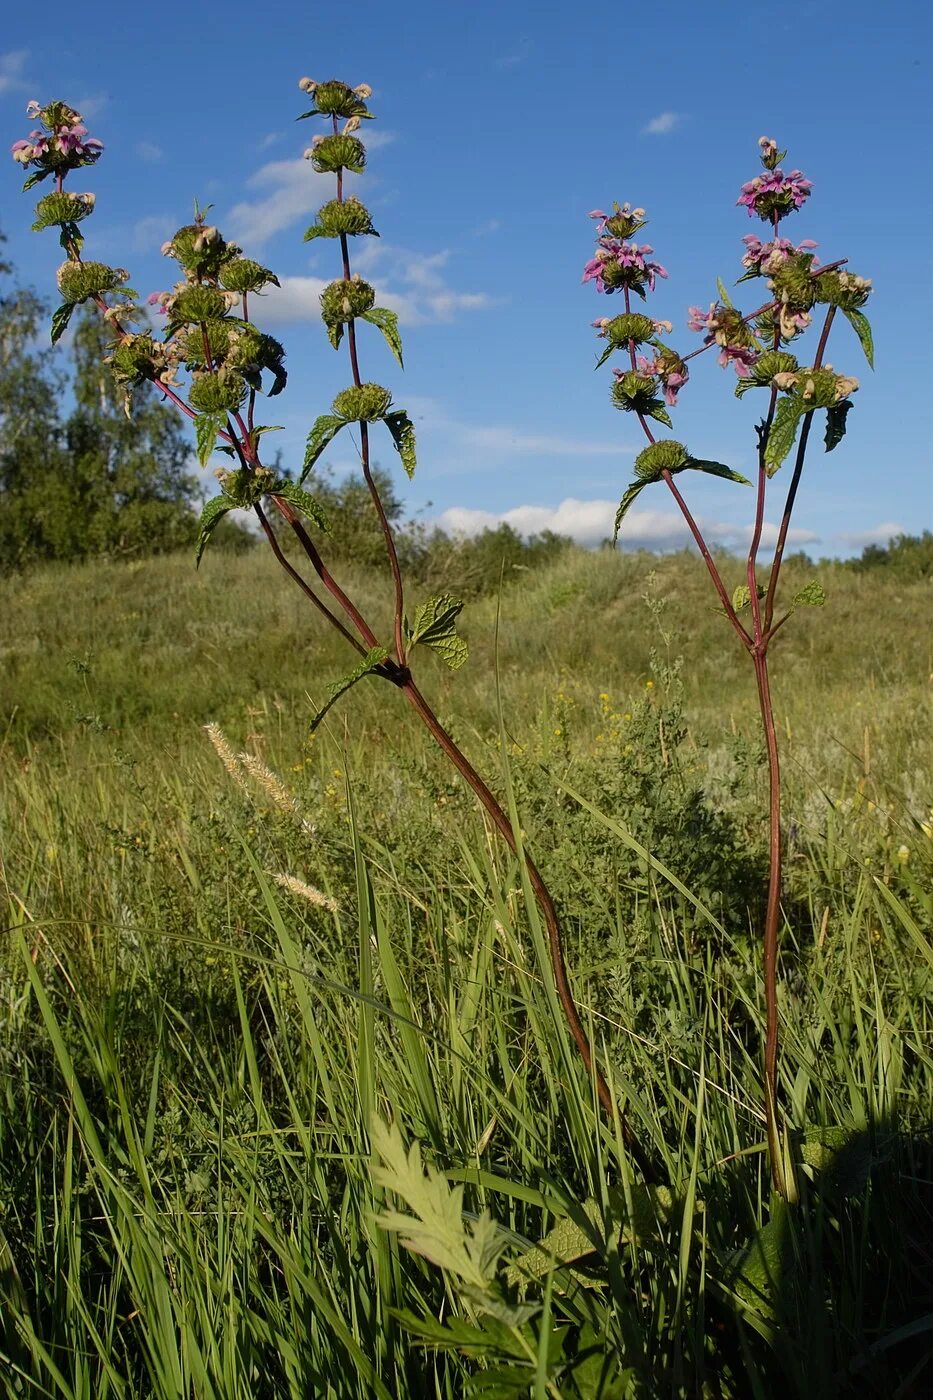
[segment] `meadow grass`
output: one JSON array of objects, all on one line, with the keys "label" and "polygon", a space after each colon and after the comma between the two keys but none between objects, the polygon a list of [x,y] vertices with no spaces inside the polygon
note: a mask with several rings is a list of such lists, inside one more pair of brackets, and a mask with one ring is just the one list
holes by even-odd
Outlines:
[{"label": "meadow grass", "polygon": [[[603,1121],[553,998],[543,934],[521,872],[387,686],[365,680],[312,740],[307,719],[347,662],[267,558],[215,554],[196,576],[187,557],[47,570],[4,582],[0,618],[2,892],[7,910],[0,1023],[0,1378],[3,1395],[142,1400],[348,1397],[927,1395],[933,1369],[933,1103],[930,728],[929,586],[823,568],[828,608],[800,612],[775,643],[775,701],[785,754],[788,861],[784,911],[782,1092],[795,1146],[802,1204],[783,1212],[770,1198],[761,1104],[759,924],[765,867],[762,754],[752,687],[695,559],[572,552],[472,606],[463,621],[473,656],[454,679],[427,663],[423,682],[444,721],[505,798],[560,905],[577,996],[618,1099],[659,1163],[670,1195],[647,1197],[615,1125]],[[455,1265],[487,1210],[498,1225],[482,1298]],[[506,1271],[559,1222],[575,1241],[521,1287]],[[393,1121],[422,1167],[374,1168],[373,1120]],[[390,616],[374,579],[354,580],[375,619]],[[229,772],[201,727],[212,721],[230,741]],[[407,1229],[386,1228],[396,1207],[408,1208]],[[788,589],[812,576],[790,560]]]}]

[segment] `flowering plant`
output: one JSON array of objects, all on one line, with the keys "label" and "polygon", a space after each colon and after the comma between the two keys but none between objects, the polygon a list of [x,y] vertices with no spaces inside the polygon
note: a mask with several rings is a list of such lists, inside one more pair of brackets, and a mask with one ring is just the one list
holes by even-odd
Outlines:
[{"label": "flowering plant", "polygon": [[[701,348],[682,355],[658,338],[672,326],[631,311],[631,291],[643,298],[667,272],[645,256],[654,250],[622,242],[645,223],[645,210],[615,205],[613,216],[596,211],[598,239],[595,256],[584,265],[583,282],[595,281],[597,293],[623,292],[624,314],[593,323],[607,343],[597,367],[618,350],[629,365],[615,369],[610,399],[618,409],[636,414],[648,443],[635,460],[635,479],[622,496],[615,523],[616,539],[628,509],[645,487],[663,481],[675,499],[704,560],[723,612],[753,664],[770,771],[770,869],[763,941],[766,1015],[764,1093],[769,1155],[774,1188],[788,1200],[796,1194],[790,1158],[782,1138],[778,1101],[778,1042],[777,973],[781,885],[781,799],[779,754],[770,690],[768,655],[772,640],[798,606],[823,604],[823,587],[814,580],[794,596],[785,612],[776,617],[781,566],[815,413],[825,410],[825,450],[832,451],[844,436],[858,380],[825,362],[828,339],[839,310],[854,328],[870,367],[873,363],[872,329],[861,309],[870,295],[871,282],[845,269],[845,258],[820,267],[811,239],[795,244],[779,232],[783,221],[806,204],[813,184],[797,169],[786,175],[779,166],[785,155],[773,138],[762,136],[758,142],[764,172],[742,185],[737,204],[770,225],[770,241],[746,234],[740,282],[763,278],[769,297],[751,313],[739,311],[720,282],[718,300],[689,308],[687,328],[704,336]],[[693,456],[679,440],[657,438],[648,419],[673,427],[669,412],[689,378],[688,362],[711,347],[718,348],[718,364],[737,373],[736,398],[755,388],[768,393],[764,414],[757,426],[756,502],[744,582],[729,594],[702,532],[673,478],[684,471],[697,470],[751,485],[728,465]],[[758,553],[762,540],[768,484],[795,447],[799,441],[766,585],[758,579]],[[816,306],[827,308],[812,363],[802,363],[791,347],[810,326]]]},{"label": "flowering plant", "polygon": [[[335,176],[335,196],[322,205],[304,240],[333,239],[339,251],[339,274],[321,292],[321,317],[334,350],[346,342],[352,379],[313,424],[297,482],[263,462],[264,435],[277,429],[256,419],[261,398],[278,396],[287,383],[284,347],[256,323],[263,291],[279,283],[274,273],[227,240],[202,208],[161,247],[164,255],[178,266],[178,278],[170,288],[152,293],[147,301],[164,319],[164,329],[154,331],[124,269],[83,259],[80,223],[94,208],[94,197],[65,190],[66,177],[79,167],[97,162],[102,143],[88,139],[79,114],[63,102],[29,103],[28,114],[40,118],[44,129],[13,145],[14,160],[36,168],[24,187],[54,176],[55,192],[39,202],[35,229],[57,226],[66,256],[57,277],[62,303],[52,318],[52,341],[61,338],[77,305],[92,303],[111,330],[108,365],[125,392],[128,415],[134,389],[148,381],[194,424],[198,458],[204,467],[217,451],[231,460],[214,471],[221,490],[202,510],[197,543],[198,564],[220,521],[232,510],[252,511],[279,565],[325,621],[339,633],[356,656],[352,671],[335,683],[311,722],[315,728],[340,697],[368,677],[398,689],[480,802],[501,837],[523,865],[529,895],[541,909],[557,1000],[604,1112],[618,1121],[623,1137],[647,1178],[656,1170],[618,1106],[598,1065],[571,990],[556,907],[539,870],[525,851],[501,803],[442,724],[415,683],[413,664],[427,648],[453,670],[466,663],[469,648],[456,629],[463,602],[446,593],[421,601],[410,614],[394,535],[371,463],[371,433],[381,425],[387,432],[409,477],[416,468],[415,432],[408,413],[394,404],[390,389],[362,378],[358,327],[364,321],[380,331],[401,367],[402,345],[395,312],[376,305],[375,289],[351,269],[350,239],[378,235],[366,206],[345,189],[346,175],[365,171],[367,152],[357,131],[375,115],[369,110],[370,86],[302,78],[298,86],[313,102],[297,119],[323,118],[326,132],[314,136],[304,155],[316,172]],[[394,603],[391,637],[381,638],[326,565],[320,551],[329,526],[319,499],[306,486],[323,452],[338,434],[354,434],[361,467],[383,535]],[[603,270],[605,284],[643,292],[665,271],[645,257],[651,250],[626,244],[639,219],[621,212],[607,220],[606,247],[616,249]],[[274,510],[293,534],[316,581],[310,582],[283,550],[269,517]]]}]

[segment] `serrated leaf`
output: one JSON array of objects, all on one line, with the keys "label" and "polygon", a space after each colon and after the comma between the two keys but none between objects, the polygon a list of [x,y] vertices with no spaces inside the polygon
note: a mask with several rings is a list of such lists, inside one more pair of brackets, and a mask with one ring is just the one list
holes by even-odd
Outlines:
[{"label": "serrated leaf", "polygon": [[325,414],[318,417],[308,437],[302,471],[298,483],[302,483],[322,453],[336,435],[346,424],[346,420],[338,416]]},{"label": "serrated leaf", "polygon": [[819,581],[813,580],[795,594],[792,604],[793,609],[802,606],[823,606],[826,601],[826,593]]},{"label": "serrated leaf", "polygon": [[77,303],[71,302],[65,302],[53,313],[51,324],[51,343],[56,344],[67,328],[74,310]]},{"label": "serrated leaf", "polygon": [[873,369],[873,339],[871,327],[867,317],[858,309],[844,309],[843,313],[855,330],[869,366]]},{"label": "serrated leaf", "polygon": [[396,313],[386,308],[373,307],[370,311],[363,314],[362,319],[374,325],[381,330],[390,349],[401,367],[403,367],[402,341],[398,329],[398,317]]},{"label": "serrated leaf", "polygon": [[206,414],[196,416],[195,423],[196,451],[199,463],[204,467],[215,449],[217,435],[224,425],[225,420],[222,416]]},{"label": "serrated leaf", "polygon": [[673,427],[672,420],[666,408],[661,400],[651,400],[645,411],[646,415],[660,422],[669,428]]},{"label": "serrated leaf", "polygon": [[832,451],[839,443],[845,435],[847,424],[847,416],[853,405],[851,400],[843,400],[827,409],[827,419],[824,440],[826,453]]},{"label": "serrated leaf", "polygon": [[338,349],[342,340],[344,332],[344,325],[341,321],[336,323],[329,323],[326,327],[328,338],[333,348]]},{"label": "serrated leaf", "polygon": [[686,466],[679,470],[693,469],[741,484],[752,485],[750,481],[724,464],[706,459],[697,459],[691,456]]},{"label": "serrated leaf", "polygon": [[314,715],[310,723],[310,732],[314,732],[332,707],[344,694],[366,676],[373,673],[390,656],[386,647],[375,647],[368,652],[353,671],[330,687],[328,700]]},{"label": "serrated leaf", "polygon": [[733,611],[737,613],[750,604],[751,597],[751,593],[747,584],[740,584],[734,589],[731,600]]},{"label": "serrated leaf", "polygon": [[768,477],[772,476],[779,468],[793,447],[796,438],[798,426],[803,413],[799,401],[794,398],[781,398],[779,402],[769,432],[764,454]]},{"label": "serrated leaf", "polygon": [[450,669],[455,670],[464,664],[468,657],[468,644],[457,634],[455,624],[464,604],[448,593],[432,597],[418,608],[410,631],[409,640],[411,645],[425,645],[436,651]]},{"label": "serrated leaf", "polygon": [[385,421],[409,478],[413,477],[416,466],[414,427],[407,413],[402,409],[386,414]]},{"label": "serrated leaf", "polygon": [[329,527],[326,515],[318,500],[293,482],[286,479],[280,479],[273,484],[267,494],[280,497],[312,521],[324,532],[328,532]]},{"label": "serrated leaf", "polygon": [[649,483],[645,481],[636,481],[628,487],[621,500],[615,518],[612,540],[614,546],[617,541],[623,519],[640,492]]},{"label": "serrated leaf", "polygon": [[606,346],[596,363],[595,368],[599,369],[615,351],[618,347],[610,343],[606,345]]},{"label": "serrated leaf", "polygon": [[[571,1265],[598,1251],[603,1243],[604,1219],[601,1204],[591,1197],[580,1208],[588,1227],[569,1216],[560,1220],[537,1245],[511,1262],[506,1274],[506,1282],[512,1286],[542,1279],[556,1267]],[[622,1192],[613,1190],[610,1195],[610,1216],[618,1235],[618,1243],[623,1246],[634,1242],[640,1244],[657,1237],[661,1228],[674,1214],[676,1203],[670,1188],[635,1184],[631,1192],[631,1211]]]},{"label": "serrated leaf", "polygon": [[222,495],[209,500],[204,506],[200,517],[196,550],[196,567],[199,567],[202,556],[208,542],[224,515],[231,510],[236,508],[235,504],[229,497]]}]

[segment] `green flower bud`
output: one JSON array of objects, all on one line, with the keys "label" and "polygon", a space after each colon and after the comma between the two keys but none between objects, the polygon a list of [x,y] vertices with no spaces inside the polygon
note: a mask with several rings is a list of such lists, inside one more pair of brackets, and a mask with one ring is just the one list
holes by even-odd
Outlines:
[{"label": "green flower bud", "polygon": [[194,380],[189,391],[189,400],[192,406],[201,412],[214,414],[237,411],[246,395],[246,385],[241,375],[225,366],[216,372],[199,374]]},{"label": "green flower bud", "polygon": [[366,105],[348,85],[338,80],[330,80],[316,84],[313,94],[316,111],[321,114],[347,118],[356,116],[363,117],[370,116]]},{"label": "green flower bud", "polygon": [[673,440],[666,440],[651,444],[635,458],[635,474],[640,481],[653,482],[659,480],[664,470],[675,472],[684,468],[690,460],[687,450],[681,443]]},{"label": "green flower bud", "polygon": [[201,325],[196,326],[184,334],[180,341],[181,357],[189,369],[198,370],[207,368],[209,363],[215,369],[224,363],[231,337],[231,328],[228,322],[217,320],[213,320]]},{"label": "green flower bud", "polygon": [[629,239],[635,232],[644,227],[647,221],[644,217],[645,212],[642,208],[631,209],[628,203],[620,208],[618,202],[613,202],[613,213],[606,218],[604,226],[605,232],[616,238]]},{"label": "green flower bud", "polygon": [[250,508],[266,494],[275,482],[276,477],[274,472],[268,468],[260,466],[251,471],[220,469],[215,474],[223,492],[241,508]]},{"label": "green flower bud", "polygon": [[116,380],[129,386],[140,384],[145,381],[158,379],[167,366],[164,346],[147,333],[128,335],[115,346],[107,361]]},{"label": "green flower bud", "polygon": [[646,316],[636,313],[626,313],[618,316],[608,322],[604,328],[604,337],[617,348],[627,346],[630,341],[639,346],[651,340],[655,334],[655,323]]},{"label": "green flower bud", "polygon": [[369,283],[356,276],[348,280],[343,279],[332,282],[323,291],[320,296],[323,319],[328,326],[348,322],[370,310],[375,302],[375,290]]},{"label": "green flower bud", "polygon": [[116,289],[126,282],[129,274],[125,269],[115,269],[99,262],[87,262],[65,261],[57,271],[57,283],[65,301],[76,303],[84,302],[89,298]]},{"label": "green flower bud", "polygon": [[239,294],[259,291],[268,284],[279,286],[278,278],[268,269],[263,267],[252,259],[240,257],[235,257],[223,262],[218,275],[221,286]]},{"label": "green flower bud", "polygon": [[324,204],[318,212],[317,221],[305,235],[306,242],[314,237],[337,237],[342,234],[347,235],[357,235],[370,234],[378,236],[372,224],[369,212],[355,196],[349,196],[344,201],[332,200]]},{"label": "green flower bud", "polygon": [[761,354],[755,364],[750,367],[750,377],[757,386],[769,386],[777,374],[784,373],[794,373],[798,368],[798,362],[795,356],[787,351],[767,351]]},{"label": "green flower bud", "polygon": [[816,298],[818,302],[836,306],[843,310],[857,310],[867,302],[872,290],[871,280],[859,276],[846,270],[833,270],[819,275],[815,278]]},{"label": "green flower bud", "polygon": [[92,194],[82,194],[59,191],[50,194],[39,200],[36,209],[36,219],[32,230],[39,231],[53,225],[67,223],[77,223],[93,212],[96,196]]},{"label": "green flower bud", "polygon": [[305,156],[311,160],[314,169],[319,173],[335,173],[343,169],[347,169],[355,173],[361,173],[365,167],[366,159],[365,147],[359,139],[352,135],[334,134],[316,140]]},{"label": "green flower bud", "polygon": [[810,311],[816,299],[816,282],[810,272],[815,255],[808,253],[799,253],[791,256],[772,274],[768,285],[775,293],[778,299],[802,312]]},{"label": "green flower bud", "polygon": [[333,412],[347,421],[367,422],[381,420],[389,409],[392,399],[390,391],[375,383],[365,383],[358,387],[353,386],[337,394],[332,404]]},{"label": "green flower bud", "polygon": [[622,411],[648,413],[660,400],[655,399],[656,382],[654,378],[635,371],[630,371],[617,377],[612,385],[611,396],[614,405]]},{"label": "green flower bud", "polygon": [[181,227],[162,248],[163,253],[174,258],[185,271],[197,276],[216,277],[223,263],[234,256],[240,251],[237,246],[226,242],[216,228],[199,222]]},{"label": "green flower bud", "polygon": [[830,364],[817,368],[802,367],[793,372],[779,373],[774,381],[781,389],[799,399],[802,409],[829,408],[849,397],[859,386],[859,381],[853,377],[843,376],[834,372]]},{"label": "green flower bud", "polygon": [[229,306],[228,295],[218,289],[201,285],[193,285],[184,287],[172,297],[169,306],[169,316],[172,323],[196,323],[222,319],[226,314]]}]

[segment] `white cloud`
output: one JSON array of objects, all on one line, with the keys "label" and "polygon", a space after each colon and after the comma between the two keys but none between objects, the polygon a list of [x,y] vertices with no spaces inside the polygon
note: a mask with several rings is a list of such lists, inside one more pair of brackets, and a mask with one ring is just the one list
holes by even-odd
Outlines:
[{"label": "white cloud", "polygon": [[[421,254],[380,243],[355,250],[354,269],[365,274],[376,288],[378,304],[396,312],[402,325],[411,325],[449,322],[460,312],[484,309],[494,303],[486,293],[457,291],[446,282],[444,270],[450,253]],[[330,280],[312,276],[284,276],[280,289],[270,288],[263,301],[263,320],[278,324],[315,318],[319,315],[318,295]]]},{"label": "white cloud", "polygon": [[28,50],[17,50],[0,55],[0,94],[11,93],[26,89],[28,85],[23,76],[23,71],[29,56]]},{"label": "white cloud", "polygon": [[[449,532],[470,535],[505,522],[522,535],[536,534],[548,530],[570,537],[583,546],[593,547],[612,536],[617,505],[615,500],[581,500],[570,497],[555,506],[520,505],[499,513],[453,506],[438,516],[438,523]],[[691,536],[679,512],[635,507],[625,517],[620,534],[620,545],[661,550],[680,548],[689,543]],[[730,547],[747,543],[747,530],[727,523],[700,520],[709,543]],[[819,537],[809,530],[790,530],[789,544],[814,543]],[[773,544],[777,533],[776,526],[768,524],[765,532]]]},{"label": "white cloud", "polygon": [[623,442],[605,442],[564,437],[558,434],[526,431],[509,424],[481,424],[452,418],[436,399],[407,394],[406,403],[420,431],[442,437],[473,458],[477,452],[489,457],[523,455],[567,457],[611,457],[630,456],[633,450]]},{"label": "white cloud", "polygon": [[500,69],[510,69],[521,65],[530,57],[533,47],[532,40],[524,36],[509,53],[500,56],[495,59],[495,66]]},{"label": "white cloud", "polygon": [[903,525],[893,522],[883,522],[874,527],[860,531],[840,533],[837,538],[843,543],[853,549],[861,549],[871,544],[886,545],[896,536],[908,533]]},{"label": "white cloud", "polygon": [[154,143],[147,141],[139,141],[135,147],[135,152],[139,158],[148,163],[157,163],[163,159],[163,149]]},{"label": "white cloud", "polygon": [[88,95],[81,98],[74,104],[77,111],[81,113],[82,117],[87,120],[95,118],[108,105],[109,97],[106,93],[105,94]]},{"label": "white cloud", "polygon": [[[178,218],[169,213],[143,217],[132,225],[131,241],[134,251],[151,254],[159,250],[162,244],[172,236],[178,227]],[[175,281],[174,264],[172,262],[166,275],[166,282]]]},{"label": "white cloud", "polygon": [[675,130],[682,122],[682,115],[672,111],[664,111],[650,120],[642,129],[642,134],[651,135],[666,135]]},{"label": "white cloud", "polygon": [[[252,251],[273,236],[314,211],[327,199],[333,196],[333,176],[315,173],[310,161],[297,158],[268,162],[250,175],[245,182],[248,189],[263,192],[257,199],[241,201],[233,206],[225,222],[229,223],[232,237]],[[366,133],[368,151],[387,144],[393,139],[391,131]],[[352,176],[344,183],[352,188]]]}]

